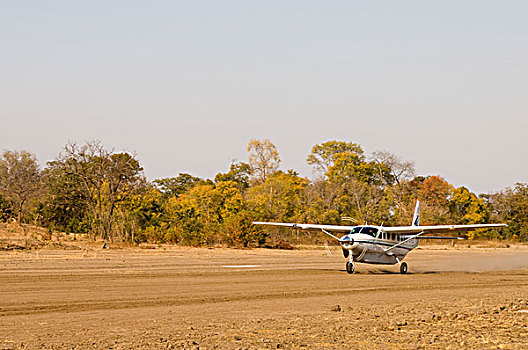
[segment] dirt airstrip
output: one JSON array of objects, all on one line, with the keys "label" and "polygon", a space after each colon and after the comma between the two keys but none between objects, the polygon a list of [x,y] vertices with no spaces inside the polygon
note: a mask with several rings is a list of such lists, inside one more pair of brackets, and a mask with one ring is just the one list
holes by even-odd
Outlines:
[{"label": "dirt airstrip", "polygon": [[0,349],[85,348],[125,349],[134,348],[237,349],[341,349],[346,347],[360,349],[444,349],[448,348],[503,349],[528,349],[528,250],[525,246],[499,249],[419,249],[411,252],[406,260],[409,265],[409,275],[396,274],[397,266],[388,267],[357,264],[357,274],[349,275],[344,271],[344,260],[338,249],[291,251],[175,248],[171,249],[10,252],[0,252]]}]

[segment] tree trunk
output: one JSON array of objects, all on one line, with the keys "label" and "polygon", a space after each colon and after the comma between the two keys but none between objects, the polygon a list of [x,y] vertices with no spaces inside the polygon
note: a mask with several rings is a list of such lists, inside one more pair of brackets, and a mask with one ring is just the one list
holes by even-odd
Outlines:
[{"label": "tree trunk", "polygon": [[19,224],[23,223],[21,222],[22,216],[23,206],[25,201],[23,200],[19,202],[18,211],[18,216],[17,220]]}]

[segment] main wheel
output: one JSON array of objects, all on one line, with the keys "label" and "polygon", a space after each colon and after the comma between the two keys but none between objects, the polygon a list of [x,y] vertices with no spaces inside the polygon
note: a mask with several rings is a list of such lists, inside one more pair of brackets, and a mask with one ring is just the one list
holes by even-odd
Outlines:
[{"label": "main wheel", "polygon": [[355,268],[353,263],[349,262],[347,262],[346,265],[346,270],[348,274],[350,274],[354,273]]},{"label": "main wheel", "polygon": [[401,274],[405,274],[407,273],[408,267],[406,263],[404,261],[400,266],[400,272]]}]

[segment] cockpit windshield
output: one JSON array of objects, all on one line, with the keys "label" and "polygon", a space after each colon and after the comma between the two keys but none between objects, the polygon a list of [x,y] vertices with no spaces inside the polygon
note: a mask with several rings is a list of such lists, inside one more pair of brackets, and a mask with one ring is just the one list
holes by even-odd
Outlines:
[{"label": "cockpit windshield", "polygon": [[374,227],[360,226],[353,228],[350,233],[363,233],[376,237],[378,232],[378,229]]}]

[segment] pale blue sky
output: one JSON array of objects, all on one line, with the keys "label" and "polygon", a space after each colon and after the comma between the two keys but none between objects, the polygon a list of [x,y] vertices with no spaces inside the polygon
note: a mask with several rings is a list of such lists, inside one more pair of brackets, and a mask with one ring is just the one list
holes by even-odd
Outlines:
[{"label": "pale blue sky", "polygon": [[203,177],[213,177],[217,172],[226,171],[232,159],[247,160],[246,145],[250,138],[269,138],[279,147],[283,169],[294,168],[307,177],[312,175],[304,160],[314,144],[333,139],[359,142],[368,153],[383,148],[414,162],[419,175],[439,174],[456,185],[465,185],[477,192],[497,191],[516,182],[528,182],[528,1],[95,1],[0,1],[0,116],[1,126],[0,149],[26,149],[36,154],[42,163],[55,157],[66,141],[102,140],[107,146],[136,152],[151,179],[187,172]]}]

